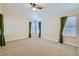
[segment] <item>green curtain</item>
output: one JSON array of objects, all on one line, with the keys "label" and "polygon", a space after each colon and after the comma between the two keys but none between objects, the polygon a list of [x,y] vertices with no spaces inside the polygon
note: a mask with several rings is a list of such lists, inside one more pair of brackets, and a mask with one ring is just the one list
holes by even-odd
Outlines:
[{"label": "green curtain", "polygon": [[60,20],[60,34],[59,39],[59,43],[63,43],[63,32],[65,24],[67,20],[67,16],[63,16],[65,17],[61,17]]},{"label": "green curtain", "polygon": [[29,22],[29,38],[31,38],[31,28],[32,22]]},{"label": "green curtain", "polygon": [[4,27],[3,16],[4,15],[0,14],[0,44],[1,48],[3,46],[5,46],[5,42],[4,33]]},{"label": "green curtain", "polygon": [[41,22],[39,22],[39,38],[41,38]]}]

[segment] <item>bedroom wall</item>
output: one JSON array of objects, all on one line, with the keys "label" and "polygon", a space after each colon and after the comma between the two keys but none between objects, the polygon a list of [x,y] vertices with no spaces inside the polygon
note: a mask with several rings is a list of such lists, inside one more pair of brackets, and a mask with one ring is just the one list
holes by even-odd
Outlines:
[{"label": "bedroom wall", "polygon": [[0,4],[0,13],[2,13],[2,4]]},{"label": "bedroom wall", "polygon": [[28,26],[28,21],[27,17],[25,17],[16,11],[15,11],[8,7],[3,6],[3,10],[4,20],[4,29],[5,39],[6,41],[10,41],[14,40],[23,39],[28,37],[28,29],[29,31]]},{"label": "bedroom wall", "polygon": [[[42,21],[42,38],[44,39],[51,40],[59,42],[59,38],[60,24],[60,15],[59,17],[57,16],[58,17],[54,16],[52,17],[51,17],[47,19]],[[77,42],[76,37],[65,37],[64,35],[64,43],[76,46],[77,44]]]},{"label": "bedroom wall", "polygon": [[[72,11],[61,14],[60,14],[56,16],[52,16],[47,19],[42,21],[42,38],[55,41],[59,42],[59,37],[60,23],[60,17],[65,16],[74,16],[72,15],[77,16],[79,16],[78,14],[79,14],[78,12],[79,10],[75,10],[74,12],[72,9]],[[70,37],[64,36],[64,43],[67,44],[78,47],[78,41],[77,36],[75,37]]]},{"label": "bedroom wall", "polygon": [[59,18],[60,17],[54,16],[50,17],[48,17],[48,18],[42,21],[42,38],[49,40],[57,41],[58,43],[59,33],[59,24],[60,26],[59,21],[60,23]]}]

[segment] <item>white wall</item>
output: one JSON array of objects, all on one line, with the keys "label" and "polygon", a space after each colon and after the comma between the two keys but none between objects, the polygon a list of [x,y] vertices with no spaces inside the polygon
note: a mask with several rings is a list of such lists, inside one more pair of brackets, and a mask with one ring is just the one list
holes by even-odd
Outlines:
[{"label": "white wall", "polygon": [[0,4],[0,13],[2,13],[2,4]]},{"label": "white wall", "polygon": [[[69,13],[68,12],[64,14],[61,14],[56,16],[52,16],[45,20],[43,20],[42,25],[42,38],[48,39],[49,40],[53,40],[59,42],[59,38],[60,24],[60,17],[65,16],[73,16],[71,15],[77,16],[78,15],[76,11],[74,13],[73,11]],[[72,45],[78,47],[78,41],[77,36],[75,37],[68,37],[64,36],[64,43],[67,44]]]},{"label": "white wall", "polygon": [[27,17],[25,17],[16,11],[13,10],[8,7],[3,6],[5,7],[3,8],[4,22],[4,27],[5,25],[4,29],[5,33],[5,37],[6,41],[16,40],[26,38],[28,37],[28,29],[29,31],[28,26],[28,21]]},{"label": "white wall", "polygon": [[42,21],[42,38],[50,40],[58,41],[59,35],[59,29],[60,23],[59,25],[60,20],[59,22],[59,17],[55,16],[56,17],[49,17],[46,19]]}]

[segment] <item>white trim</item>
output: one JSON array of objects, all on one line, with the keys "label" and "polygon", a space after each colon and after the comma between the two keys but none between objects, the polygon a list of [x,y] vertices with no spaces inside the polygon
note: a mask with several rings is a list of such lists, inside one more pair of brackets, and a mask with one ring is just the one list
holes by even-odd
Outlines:
[{"label": "white trim", "polygon": [[[71,46],[78,47],[78,45],[76,44],[71,43],[67,42],[63,42],[63,44],[66,44]],[[50,39],[42,38],[44,39],[54,41],[54,42],[58,42],[59,44],[59,40]]]},{"label": "white trim", "polygon": [[[19,38],[6,40],[6,42],[18,40],[24,39],[28,39],[28,37],[23,37],[25,38]],[[66,44],[71,46],[78,47],[78,45],[77,44],[73,44],[68,42],[64,42],[63,44]],[[53,41],[59,43],[59,41],[57,40],[51,39],[41,38],[41,39],[45,40],[43,39]]]},{"label": "white trim", "polygon": [[42,39],[49,40],[57,42],[59,41],[52,38],[47,38],[41,37]]},{"label": "white trim", "polygon": [[22,39],[26,39],[28,37],[24,37],[22,38],[18,38],[10,39],[6,40],[8,39],[5,40],[6,42],[10,41],[21,40]]},{"label": "white trim", "polygon": [[70,45],[75,47],[79,47],[78,46],[77,44],[73,44],[68,42],[64,42],[64,44]]}]

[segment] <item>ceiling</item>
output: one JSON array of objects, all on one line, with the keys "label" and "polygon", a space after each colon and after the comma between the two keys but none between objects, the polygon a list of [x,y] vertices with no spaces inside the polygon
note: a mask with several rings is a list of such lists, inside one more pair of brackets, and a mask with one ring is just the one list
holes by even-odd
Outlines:
[{"label": "ceiling", "polygon": [[[61,13],[68,12],[68,11],[76,10],[76,9],[79,9],[79,4],[78,3],[36,3],[44,8],[40,10],[33,11],[32,8],[28,3],[9,3],[10,4],[6,3],[6,4],[3,4],[6,7],[16,11],[22,14],[25,15],[25,16],[28,15],[29,18],[32,18],[36,16],[36,17],[39,17],[40,20],[41,18],[45,18],[52,15],[61,14]],[[36,15],[34,16],[34,15]]]}]

